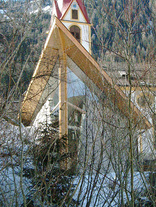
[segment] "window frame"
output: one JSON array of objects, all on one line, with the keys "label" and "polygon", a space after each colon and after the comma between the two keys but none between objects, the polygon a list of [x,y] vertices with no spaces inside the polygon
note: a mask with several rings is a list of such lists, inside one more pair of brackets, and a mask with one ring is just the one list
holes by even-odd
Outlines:
[{"label": "window frame", "polygon": [[72,9],[72,19],[77,20],[78,20],[78,10],[76,9]]},{"label": "window frame", "polygon": [[[71,25],[69,29],[70,31],[70,32],[80,44],[81,42],[81,31],[80,27],[76,25],[72,25],[72,27]],[[79,31],[76,31],[77,30]]]}]

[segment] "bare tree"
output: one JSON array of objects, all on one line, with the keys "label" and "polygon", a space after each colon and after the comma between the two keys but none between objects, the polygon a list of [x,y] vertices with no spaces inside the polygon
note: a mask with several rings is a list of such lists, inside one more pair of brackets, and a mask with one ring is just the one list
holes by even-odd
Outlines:
[{"label": "bare tree", "polygon": [[[114,84],[120,86],[127,96],[129,105],[128,118],[124,116],[112,100],[112,94],[106,94],[95,87],[93,84],[88,87],[83,84],[80,80],[73,80],[70,85],[73,90],[72,94],[80,94],[76,97],[72,96],[68,97],[69,105],[69,132],[68,136],[69,152],[61,158],[59,149],[57,102],[54,105],[55,100],[49,100],[52,106],[52,110],[50,116],[52,123],[48,123],[49,118],[47,113],[47,118],[33,134],[29,133],[33,130],[31,127],[25,131],[20,119],[20,108],[16,107],[19,114],[19,121],[12,120],[9,113],[14,100],[21,100],[23,91],[22,87],[23,83],[22,75],[36,64],[40,51],[36,53],[39,43],[37,43],[32,49],[33,43],[25,45],[25,41],[29,41],[29,33],[32,29],[35,40],[37,35],[35,32],[36,26],[35,24],[42,12],[37,15],[30,15],[30,4],[18,2],[10,4],[11,8],[7,6],[8,2],[4,2],[3,5],[2,24],[2,32],[0,32],[1,48],[1,80],[9,79],[1,87],[1,132],[1,144],[2,148],[1,157],[2,167],[0,168],[1,178],[5,178],[7,183],[8,170],[12,175],[12,184],[10,180],[5,190],[2,184],[0,188],[0,201],[2,206],[20,205],[27,206],[31,205],[52,206],[135,206],[145,205],[141,203],[141,197],[145,196],[146,200],[151,206],[155,206],[155,187],[152,183],[155,168],[151,170],[151,176],[148,180],[149,173],[144,172],[142,161],[150,148],[152,160],[154,159],[155,153],[151,140],[153,137],[151,131],[139,127],[141,120],[134,124],[133,117],[133,110],[131,102],[136,100],[137,107],[142,105],[141,112],[148,118],[153,118],[153,125],[155,126],[155,101],[154,80],[151,76],[155,71],[154,56],[155,45],[153,40],[155,29],[155,19],[154,12],[150,11],[151,18],[147,26],[143,21],[142,17],[147,15],[146,10],[146,2],[137,1],[129,1],[122,5],[120,1],[102,1],[100,0],[87,2],[93,22],[94,36],[93,46],[100,65],[113,78]],[[71,169],[63,170],[60,167],[60,159],[68,159]],[[4,121],[4,118],[19,126],[16,128]],[[8,38],[3,28],[7,28],[11,35]],[[146,46],[146,52],[142,45],[149,40],[150,44]],[[141,36],[143,41],[140,45],[136,43]],[[37,9],[41,9],[40,4],[37,0]],[[45,66],[48,67],[49,60],[45,60]],[[56,98],[58,98],[58,87],[56,87]],[[13,129],[6,133],[8,127]],[[27,48],[30,53],[24,53]],[[16,10],[16,12],[8,11],[12,9]],[[74,86],[74,82],[80,83]],[[17,172],[21,175],[17,178]],[[22,202],[18,199],[22,196]],[[18,17],[22,14],[22,18]],[[28,163],[30,167],[26,167]]]}]

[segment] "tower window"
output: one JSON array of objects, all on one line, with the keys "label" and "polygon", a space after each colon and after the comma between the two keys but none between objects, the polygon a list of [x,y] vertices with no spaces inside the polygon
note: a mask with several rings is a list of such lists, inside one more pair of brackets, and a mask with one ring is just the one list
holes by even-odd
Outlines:
[{"label": "tower window", "polygon": [[80,28],[79,27],[74,25],[75,26],[70,27],[70,31],[73,36],[78,40],[79,43],[80,41]]},{"label": "tower window", "polygon": [[72,12],[72,19],[78,19],[78,10],[73,9]]}]

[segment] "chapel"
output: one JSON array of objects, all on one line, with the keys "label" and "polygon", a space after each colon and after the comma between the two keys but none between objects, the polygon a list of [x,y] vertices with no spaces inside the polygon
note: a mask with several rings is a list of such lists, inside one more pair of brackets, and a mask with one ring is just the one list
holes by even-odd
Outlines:
[{"label": "chapel", "polygon": [[[42,52],[22,104],[22,121],[25,126],[33,125],[35,127],[39,127],[42,123],[51,124],[54,130],[57,132],[60,139],[66,137],[66,148],[63,152],[69,153],[70,157],[66,166],[74,164],[78,161],[79,165],[83,165],[85,157],[93,150],[95,168],[98,166],[99,154],[105,148],[106,152],[103,156],[105,165],[109,165],[109,156],[117,157],[116,146],[121,136],[125,138],[121,142],[121,152],[128,144],[127,135],[129,130],[128,125],[130,119],[133,125],[132,129],[134,136],[135,153],[137,154],[143,151],[150,153],[147,138],[149,132],[151,135],[152,122],[138,108],[133,101],[129,102],[127,95],[123,92],[123,88],[118,84],[114,84],[113,77],[96,62],[91,55],[91,24],[84,4],[82,0],[53,0],[52,14],[49,32]],[[128,156],[128,152],[123,151],[122,156],[124,157],[123,162],[126,162],[126,157]]]}]

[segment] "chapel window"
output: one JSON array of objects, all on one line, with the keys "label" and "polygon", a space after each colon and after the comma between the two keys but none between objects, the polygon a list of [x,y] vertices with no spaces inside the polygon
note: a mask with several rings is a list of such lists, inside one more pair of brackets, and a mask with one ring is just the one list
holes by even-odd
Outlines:
[{"label": "chapel window", "polygon": [[73,36],[78,40],[79,43],[80,41],[80,28],[79,27],[74,25],[75,26],[70,27],[70,31]]},{"label": "chapel window", "polygon": [[71,6],[72,12],[72,19],[76,19],[77,21],[78,17],[78,8],[79,8],[77,3],[75,2],[73,2]]},{"label": "chapel window", "polygon": [[72,19],[78,19],[78,10],[74,10],[73,8],[72,13]]}]

